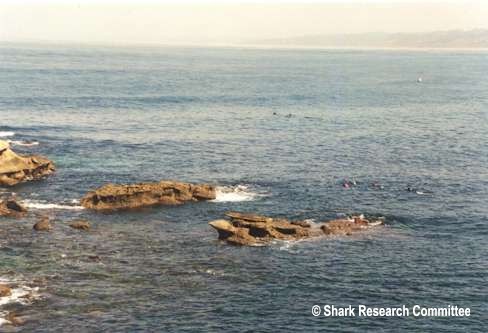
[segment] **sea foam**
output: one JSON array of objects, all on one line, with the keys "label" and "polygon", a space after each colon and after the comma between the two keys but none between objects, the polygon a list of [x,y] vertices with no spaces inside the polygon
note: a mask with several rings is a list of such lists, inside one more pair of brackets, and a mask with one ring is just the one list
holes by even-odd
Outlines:
[{"label": "sea foam", "polygon": [[10,137],[15,135],[15,132],[9,131],[0,131],[0,137]]},{"label": "sea foam", "polygon": [[216,199],[212,200],[212,202],[233,202],[252,201],[260,197],[266,196],[266,194],[255,192],[257,191],[252,191],[248,185],[237,185],[235,186],[218,186],[216,189]]},{"label": "sea foam", "polygon": [[35,146],[39,145],[39,142],[37,141],[25,141],[9,140],[8,142],[13,145],[22,146],[30,147],[31,146]]},{"label": "sea foam", "polygon": [[[44,201],[32,200],[28,200],[28,199],[22,201],[22,205],[23,205],[28,208],[36,209],[40,209],[40,210],[44,209],[65,210],[81,210],[85,208],[83,206],[75,205],[63,204],[49,203]],[[71,201],[74,203],[77,201]]]},{"label": "sea foam", "polygon": [[40,298],[39,287],[31,287],[27,285],[25,281],[15,280],[8,279],[0,276],[0,284],[13,285],[11,288],[11,295],[3,297],[0,297],[0,326],[9,322],[6,318],[9,313],[5,311],[1,311],[3,306],[8,304],[15,303],[26,305],[30,304],[34,300]]}]

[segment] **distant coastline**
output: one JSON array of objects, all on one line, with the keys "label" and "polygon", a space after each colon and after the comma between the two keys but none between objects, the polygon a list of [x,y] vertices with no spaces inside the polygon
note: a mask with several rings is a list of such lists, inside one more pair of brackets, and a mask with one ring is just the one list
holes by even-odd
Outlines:
[{"label": "distant coastline", "polygon": [[17,48],[63,48],[67,47],[84,48],[111,48],[115,49],[122,48],[147,49],[180,48],[210,49],[212,48],[219,49],[280,50],[310,50],[345,51],[357,52],[378,51],[405,52],[430,52],[445,53],[454,52],[483,53],[488,52],[488,47],[468,48],[460,48],[451,47],[437,48],[433,47],[429,48],[425,47],[421,48],[409,47],[360,47],[318,46],[274,44],[210,44],[206,45],[202,44],[168,44],[142,43],[138,44],[130,43],[113,43],[109,44],[105,43],[77,43],[61,41],[60,42],[50,41],[34,41],[24,42],[0,41],[0,48],[10,47]]},{"label": "distant coastline", "polygon": [[488,29],[476,29],[474,30],[460,30],[414,33],[386,33],[376,32],[370,33],[348,34],[311,35],[286,38],[281,38],[227,42],[209,41],[178,43],[173,42],[159,43],[141,41],[136,43],[122,41],[110,43],[98,41],[81,41],[77,42],[57,40],[0,40],[0,46],[46,46],[61,47],[65,46],[76,47],[118,47],[159,48],[170,47],[193,48],[239,48],[262,49],[313,49],[364,51],[372,50],[401,51],[443,51],[450,52],[455,51],[478,52],[488,52]]},{"label": "distant coastline", "polygon": [[468,49],[488,49],[488,29],[475,29],[473,30],[461,30],[407,33],[386,33],[378,32],[354,34],[305,35],[291,38],[275,39],[266,39],[249,42],[249,44],[262,45],[282,45],[306,47],[314,47],[368,49]]}]

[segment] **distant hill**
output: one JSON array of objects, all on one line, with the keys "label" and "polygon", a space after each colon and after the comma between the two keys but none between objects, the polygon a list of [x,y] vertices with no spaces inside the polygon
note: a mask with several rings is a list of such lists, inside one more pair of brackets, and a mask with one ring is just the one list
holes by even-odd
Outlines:
[{"label": "distant hill", "polygon": [[422,33],[377,33],[316,35],[312,35],[282,39],[271,39],[255,41],[253,44],[264,45],[289,46],[328,47],[379,48],[488,48],[488,29],[478,29],[466,31],[459,30],[447,31],[441,31]]}]

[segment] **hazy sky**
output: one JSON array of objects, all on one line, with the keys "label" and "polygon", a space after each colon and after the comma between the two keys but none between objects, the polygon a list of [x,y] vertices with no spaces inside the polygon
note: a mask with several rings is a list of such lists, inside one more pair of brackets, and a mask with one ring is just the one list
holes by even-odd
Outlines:
[{"label": "hazy sky", "polygon": [[414,1],[410,0],[396,1],[361,0],[351,1],[310,1],[306,4],[290,1],[231,1],[210,3],[205,1],[179,1],[179,6],[165,1],[90,1],[45,1],[41,6],[32,1],[16,1],[4,0],[0,5],[0,40],[7,41],[37,40],[50,41],[125,43],[200,44],[219,43],[228,44],[270,38],[282,38],[312,34],[372,32],[414,32],[461,29],[488,28],[488,1]]}]

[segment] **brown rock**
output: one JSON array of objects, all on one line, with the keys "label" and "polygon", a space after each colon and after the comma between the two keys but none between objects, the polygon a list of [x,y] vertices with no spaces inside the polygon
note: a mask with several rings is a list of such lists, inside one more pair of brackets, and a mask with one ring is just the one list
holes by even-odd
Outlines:
[{"label": "brown rock", "polygon": [[13,217],[18,218],[23,216],[27,213],[27,209],[17,202],[15,197],[12,197],[4,199],[0,199],[0,216]]},{"label": "brown rock", "polygon": [[22,182],[33,180],[37,180],[49,175],[55,171],[54,164],[49,160],[40,156],[22,156],[17,154],[11,150],[7,141],[0,140],[0,186],[12,186]]},{"label": "brown rock", "polygon": [[334,220],[324,223],[321,227],[322,231],[327,235],[346,235],[348,236],[359,231],[361,231],[370,227],[375,226],[382,224],[383,223],[379,221],[375,222],[371,222],[363,217],[361,216],[355,216],[351,219],[342,219]]},{"label": "brown rock", "polygon": [[222,220],[218,220],[208,223],[219,232],[219,239],[227,241],[229,243],[239,245],[260,245],[275,239],[288,240],[299,239],[311,236],[317,230],[311,230],[309,223],[305,226],[291,222],[285,219],[274,218],[253,214],[234,212],[229,212],[225,215],[230,217],[232,221]]},{"label": "brown rock", "polygon": [[172,181],[163,181],[156,183],[144,183],[129,185],[122,185],[108,184],[94,191],[90,192],[81,200],[81,204],[86,208],[107,211],[123,209],[130,209],[156,205],[178,205],[188,201],[195,201],[215,199],[216,195],[215,188],[207,184],[201,184],[197,185]]},{"label": "brown rock", "polygon": [[50,220],[49,222],[49,217],[45,216],[44,216],[40,218],[34,226],[33,229],[37,231],[50,231],[52,228]]},{"label": "brown rock", "polygon": [[378,225],[378,223],[371,223],[367,220],[361,217],[356,217],[352,220],[336,220],[314,226],[307,222],[303,221],[289,221],[285,219],[273,218],[252,214],[233,212],[225,213],[232,220],[216,220],[209,223],[218,233],[219,239],[235,245],[259,245],[267,243],[275,239],[282,240],[295,240],[326,235],[349,235],[353,233],[369,227]]},{"label": "brown rock", "polygon": [[4,284],[0,284],[0,297],[6,297],[11,295],[12,294],[11,289],[10,287]]},{"label": "brown rock", "polygon": [[25,324],[25,319],[21,317],[17,316],[17,314],[13,312],[9,312],[7,316],[6,315],[6,320],[10,322],[12,325],[16,326],[20,326]]},{"label": "brown rock", "polygon": [[209,223],[211,226],[217,230],[220,240],[224,240],[231,244],[238,245],[255,245],[259,243],[257,239],[249,234],[249,229],[236,227],[230,222],[226,220],[216,220]]},{"label": "brown rock", "polygon": [[88,255],[88,259],[92,261],[99,262],[101,261],[101,257],[97,255]]},{"label": "brown rock", "polygon": [[41,217],[41,218],[35,225],[34,223],[33,229],[37,231],[50,231],[52,228],[52,226],[48,217]]},{"label": "brown rock", "polygon": [[74,221],[68,225],[72,228],[80,230],[87,231],[90,229],[90,225],[89,222],[82,220],[77,220],[79,221]]}]

